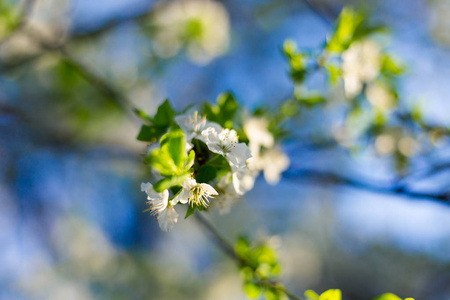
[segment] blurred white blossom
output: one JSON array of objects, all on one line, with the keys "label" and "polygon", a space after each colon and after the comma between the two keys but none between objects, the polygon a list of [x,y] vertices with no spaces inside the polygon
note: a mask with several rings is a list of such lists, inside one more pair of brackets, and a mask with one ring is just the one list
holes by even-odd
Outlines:
[{"label": "blurred white blossom", "polygon": [[382,111],[387,111],[393,108],[395,104],[395,98],[391,91],[383,84],[378,82],[376,82],[369,85],[368,86],[366,91],[366,95],[369,102],[373,107]]},{"label": "blurred white blossom", "polygon": [[378,76],[381,66],[381,48],[377,43],[368,39],[367,39],[353,43],[342,55],[342,61],[343,59],[342,68],[346,97],[352,98],[358,95],[362,90],[364,83],[368,83],[374,80]]},{"label": "blurred white blossom", "polygon": [[283,153],[279,145],[275,144],[275,140],[273,135],[268,129],[268,121],[261,117],[253,117],[244,122],[244,130],[249,140],[249,144],[253,157],[249,159],[247,164],[249,171],[245,172],[242,171],[233,173],[233,181],[238,192],[245,192],[249,190],[253,187],[254,181],[260,171],[264,171],[264,177],[269,184],[275,184],[279,182],[282,173],[289,167],[290,161],[286,154]]},{"label": "blurred white blossom", "polygon": [[153,21],[156,28],[155,39],[156,43],[155,47],[158,54],[164,57],[170,57],[176,55],[184,46],[189,57],[193,61],[199,64],[205,64],[226,52],[229,46],[230,27],[228,13],[222,4],[218,2],[210,0],[179,0],[169,2],[156,10]]},{"label": "blurred white blossom", "polygon": [[[239,195],[244,195],[245,193],[253,188],[255,180],[259,173],[259,171],[251,167],[250,163],[248,163],[246,168],[237,168],[232,165],[232,181],[235,192]],[[254,158],[252,158],[248,161],[253,161]]]},{"label": "blurred white blossom", "polygon": [[410,133],[406,132],[403,128],[399,127],[392,127],[386,129],[383,133],[378,136],[375,141],[375,149],[379,155],[391,155],[396,152],[401,154],[406,157],[410,157],[415,155],[419,150],[419,144],[415,138]]},{"label": "blurred white blossom", "polygon": [[218,208],[220,214],[224,214],[229,212],[232,205],[234,205],[241,197],[241,195],[237,193],[232,181],[230,174],[222,177],[220,181],[218,182],[217,187],[219,195],[215,199],[214,203]]},{"label": "blurred white blossom", "polygon": [[263,146],[267,148],[271,148],[274,144],[274,139],[273,135],[269,132],[268,127],[268,123],[266,119],[262,118],[258,118],[252,117],[244,122],[244,130],[249,140],[249,147],[253,155],[257,155],[260,151],[260,147]]},{"label": "blurred white blossom", "polygon": [[286,170],[287,170],[290,164],[290,161],[287,155],[283,152],[279,146],[278,146],[271,149],[267,150],[260,156],[259,161],[259,167],[263,170],[265,179],[269,184],[274,185],[278,183],[281,177],[281,174]]}]

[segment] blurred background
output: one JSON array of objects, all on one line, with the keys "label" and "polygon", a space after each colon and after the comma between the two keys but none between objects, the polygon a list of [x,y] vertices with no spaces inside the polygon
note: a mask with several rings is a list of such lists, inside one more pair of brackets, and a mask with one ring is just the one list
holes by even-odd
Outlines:
[{"label": "blurred background", "polygon": [[[144,213],[146,197],[140,190],[140,183],[148,181],[150,174],[141,161],[148,145],[136,140],[141,122],[123,109],[117,90],[136,106],[152,114],[164,99],[168,97],[177,109],[204,101],[214,102],[219,93],[230,89],[243,106],[251,110],[261,105],[274,106],[292,95],[293,86],[287,73],[288,65],[280,50],[286,38],[295,40],[300,47],[308,49],[322,45],[342,7],[350,4],[367,12],[370,17],[391,27],[388,50],[408,65],[408,74],[399,82],[402,106],[420,106],[424,119],[448,128],[450,124],[449,86],[450,70],[450,2],[443,0],[352,1],[314,0],[312,8],[306,1],[266,0],[182,1],[112,0],[40,0],[19,2],[0,0],[0,299],[246,299],[236,265],[217,249],[194,219],[183,220],[169,233],[161,232],[155,219]],[[389,155],[381,157],[369,146],[355,153],[337,145],[319,149],[306,140],[289,140],[284,145],[292,164],[279,184],[272,187],[259,177],[254,189],[227,214],[221,215],[213,206],[207,216],[231,242],[242,233],[256,240],[266,240],[278,250],[284,271],[282,279],[291,290],[301,295],[307,288],[320,292],[329,288],[341,288],[346,299],[368,299],[385,292],[422,299],[450,299],[450,206],[436,197],[409,196],[382,188],[398,176]],[[408,181],[411,190],[418,194],[449,194],[450,154],[446,143],[430,152],[411,158],[410,166],[418,170],[425,169],[429,162],[447,164],[447,168]],[[308,110],[290,125],[298,135],[333,130],[334,110]],[[324,176],[310,176],[305,171],[332,172],[350,180],[338,180]],[[323,88],[323,78],[320,74],[308,84],[317,89]],[[371,185],[369,189],[353,182],[352,177]]]}]

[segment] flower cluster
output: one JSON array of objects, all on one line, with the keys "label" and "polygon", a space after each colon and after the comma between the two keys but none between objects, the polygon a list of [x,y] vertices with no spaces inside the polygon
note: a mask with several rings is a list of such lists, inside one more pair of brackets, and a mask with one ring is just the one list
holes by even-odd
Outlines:
[{"label": "flower cluster", "polygon": [[[230,93],[219,97],[218,104],[214,107],[206,105],[203,109],[208,115],[194,111],[177,114],[168,101],[164,102],[153,117],[147,116],[142,111],[139,115],[152,125],[143,125],[138,140],[154,142],[159,139],[159,144],[153,143],[147,152],[145,162],[151,167],[154,177],[160,179],[155,183],[143,183],[141,188],[148,196],[149,213],[156,217],[162,230],[169,231],[178,221],[178,214],[174,206],[187,204],[186,218],[196,211],[209,209],[211,199],[215,198],[214,202],[221,212],[227,212],[233,203],[253,187],[256,178],[262,170],[268,183],[273,184],[278,182],[282,173],[289,166],[289,159],[281,150],[269,128],[268,120],[261,116],[248,118],[245,113],[237,114],[239,106]],[[239,138],[238,131],[244,135],[243,143]]]}]

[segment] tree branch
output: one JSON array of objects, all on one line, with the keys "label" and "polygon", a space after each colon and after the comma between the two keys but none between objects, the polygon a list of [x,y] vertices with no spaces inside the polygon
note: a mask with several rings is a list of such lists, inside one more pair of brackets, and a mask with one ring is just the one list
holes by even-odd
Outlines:
[{"label": "tree branch", "polygon": [[355,188],[381,194],[389,194],[401,196],[404,196],[415,199],[429,199],[447,203],[450,202],[450,192],[435,193],[411,191],[404,186],[396,185],[396,184],[385,186],[387,185],[378,185],[361,181],[340,175],[332,172],[309,169],[299,169],[301,170],[289,171],[284,174],[284,178],[293,180],[302,179],[317,181],[323,183],[324,182],[337,185],[344,185]]},{"label": "tree branch", "polygon": [[[201,213],[197,212],[194,215],[196,219],[203,229],[208,232],[213,239],[214,242],[218,247],[221,250],[227,255],[238,263],[239,266],[248,266],[248,263],[243,259],[236,253],[232,244],[227,241],[214,227]],[[266,280],[258,282],[262,285],[275,289],[277,289],[283,292],[290,298],[294,300],[304,300],[304,298],[296,295],[292,292],[280,282],[276,281]]]}]

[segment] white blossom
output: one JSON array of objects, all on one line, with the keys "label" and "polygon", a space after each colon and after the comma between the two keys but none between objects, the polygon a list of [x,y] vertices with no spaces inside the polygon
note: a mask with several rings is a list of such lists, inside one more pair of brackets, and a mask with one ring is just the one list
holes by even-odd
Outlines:
[{"label": "white blossom", "polygon": [[161,193],[156,192],[153,188],[152,183],[141,183],[141,191],[146,192],[148,201],[147,203],[150,207],[149,210],[151,215],[156,216],[160,227],[164,231],[170,231],[177,222],[178,218],[178,214],[173,207],[174,203],[169,203],[169,194],[168,190],[165,190]]},{"label": "white blossom", "polygon": [[187,179],[182,185],[182,189],[180,193],[173,199],[173,204],[180,203],[184,204],[188,203],[192,207],[195,205],[200,206],[209,207],[209,198],[214,198],[212,197],[218,195],[218,193],[211,185],[204,183],[197,183],[195,179]]},{"label": "white blossom", "polygon": [[[259,170],[251,166],[250,162],[246,168],[239,168],[232,166],[232,181],[233,187],[235,191],[238,195],[243,195],[254,187],[255,180],[259,173]],[[254,158],[250,158],[249,162],[254,161]]]},{"label": "white blossom", "polygon": [[368,83],[374,80],[378,76],[381,66],[381,50],[379,45],[375,42],[368,39],[362,41],[353,43],[342,55],[342,61],[343,59],[342,67],[345,91],[346,96],[350,98],[354,97],[359,94],[362,90],[364,83]]},{"label": "white blossom", "polygon": [[221,130],[221,126],[216,123],[207,121],[205,116],[201,116],[196,110],[194,113],[188,113],[184,115],[180,115],[175,117],[175,121],[186,134],[186,139],[189,144],[192,140],[194,138],[204,141],[202,134],[201,135],[202,131],[209,127],[213,127],[217,130]]},{"label": "white blossom", "polygon": [[222,177],[217,186],[218,191],[219,189],[219,195],[215,199],[214,203],[218,208],[220,214],[225,214],[229,212],[231,208],[231,206],[235,204],[241,197],[236,191],[231,181],[231,174]]},{"label": "white blossom", "polygon": [[281,174],[289,167],[290,163],[288,156],[278,147],[273,148],[268,150],[263,153],[260,158],[258,163],[259,163],[261,169],[263,170],[265,179],[269,184],[274,185],[278,183],[281,177]]},{"label": "white blossom", "polygon": [[168,207],[158,215],[158,221],[160,228],[164,231],[170,231],[174,226],[177,222],[178,218],[178,214],[175,210],[173,206]]},{"label": "white blossom", "polygon": [[167,4],[161,6],[155,11],[153,20],[156,28],[155,45],[157,53],[164,57],[170,57],[176,55],[184,46],[189,57],[193,61],[199,64],[205,64],[216,57],[225,53],[228,49],[230,32],[229,19],[227,12],[223,5],[218,2],[210,0],[179,0],[177,1],[167,1]]},{"label": "white blossom", "polygon": [[262,118],[258,118],[252,117],[244,122],[244,130],[249,140],[249,147],[253,155],[257,155],[260,150],[261,145],[266,148],[271,148],[274,144],[274,138],[272,134],[268,129],[268,123],[266,119]]},{"label": "white blossom", "polygon": [[391,109],[395,106],[395,100],[394,96],[387,86],[381,83],[373,83],[368,86],[366,92],[367,99],[372,106],[382,111],[387,111]]},{"label": "white blossom", "polygon": [[202,132],[202,136],[210,151],[224,156],[233,167],[242,168],[246,166],[246,160],[252,157],[251,152],[247,145],[244,143],[238,143],[238,136],[235,130],[223,129],[220,132],[213,127],[209,127]]}]

